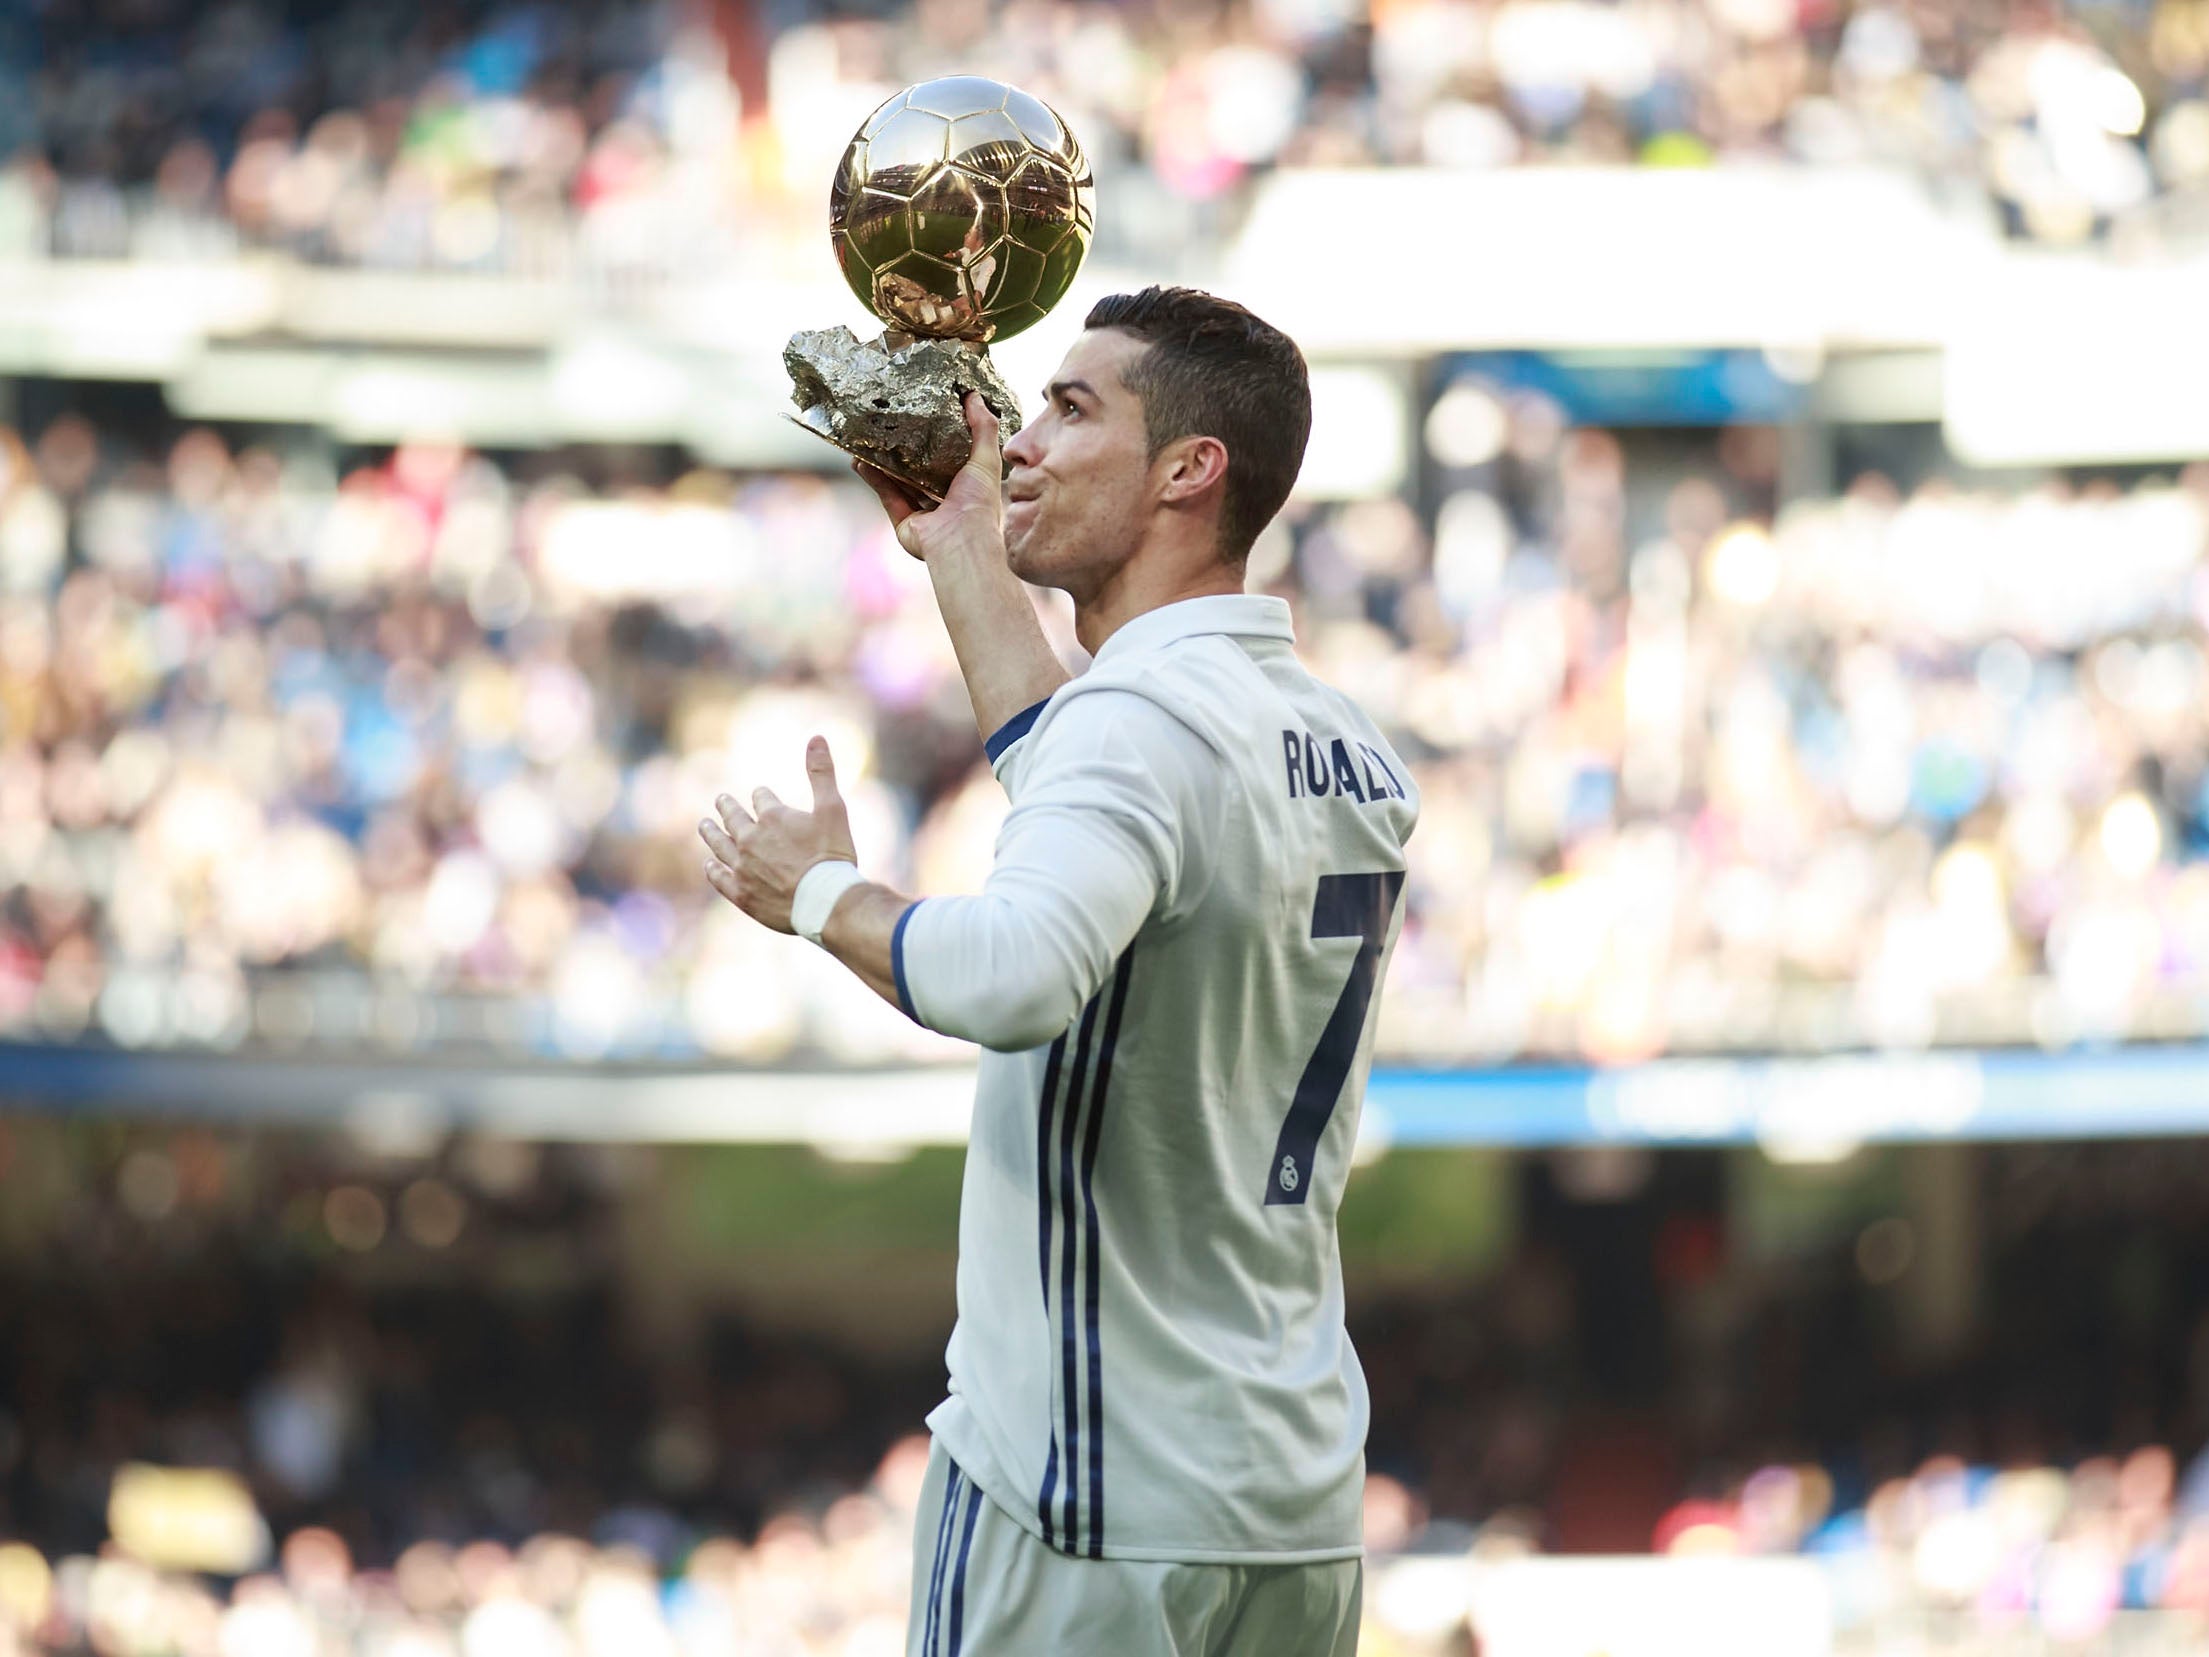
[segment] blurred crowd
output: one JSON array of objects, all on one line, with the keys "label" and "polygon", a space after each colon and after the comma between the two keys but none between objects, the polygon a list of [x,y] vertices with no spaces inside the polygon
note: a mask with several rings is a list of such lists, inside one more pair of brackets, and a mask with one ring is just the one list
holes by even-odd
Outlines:
[{"label": "blurred crowd", "polygon": [[[160,463],[125,463],[86,422],[64,417],[30,448],[0,436],[0,803],[0,1027],[232,1044],[249,1032],[248,971],[282,964],[341,982],[494,997],[495,1042],[584,1055],[618,1049],[774,1056],[806,1043],[852,1058],[933,1052],[932,1039],[837,972],[745,921],[704,887],[693,829],[720,789],[770,782],[790,798],[808,733],[831,737],[869,864],[886,878],[940,890],[979,880],[993,806],[971,718],[920,569],[894,545],[871,498],[811,477],[687,475],[666,486],[510,474],[479,455],[427,444],[343,472],[188,433]],[[343,1007],[316,1016],[317,1035],[346,1038]],[[400,1010],[399,1044],[438,1035]],[[596,592],[606,582],[656,593],[650,602]]]},{"label": "blurred crowd", "polygon": [[2038,1636],[2083,1647],[2108,1638],[2123,1612],[2163,1611],[2182,1614],[2195,1631],[2209,1624],[2209,1461],[2198,1459],[2182,1470],[2167,1447],[2152,1444],[2123,1457],[2094,1457],[2070,1467],[1973,1465],[1953,1456],[1931,1458],[1910,1475],[1882,1483],[1861,1505],[1834,1508],[1831,1477],[1816,1467],[1771,1466],[1757,1470],[1725,1499],[1685,1501],[1668,1513],[1652,1541],[1657,1551],[1679,1558],[1806,1554],[1828,1563],[1842,1622],[1874,1625],[1946,1615],[1985,1635]]},{"label": "blurred crowd", "polygon": [[[637,1213],[686,1212],[699,1152],[464,1139],[405,1152],[350,1136],[112,1128],[41,1119],[0,1122],[0,1166],[24,1197],[0,1214],[0,1653],[8,1657],[631,1657],[634,1652],[859,1657],[902,1651],[913,1515],[926,1455],[915,1428],[941,1388],[940,1329],[879,1349],[854,1298],[842,1330],[808,1334],[738,1314],[634,1225]],[[1368,1652],[1380,1657],[1466,1657],[1465,1619],[1482,1619],[1481,1572],[1541,1556],[1597,1553],[1820,1563],[1846,1650],[1976,1651],[2005,1636],[2093,1652],[2121,1616],[2156,1613],[2127,1652],[2195,1650],[2209,1603],[2209,1281],[2199,1145],[1975,1152],[1964,1191],[1984,1254],[1973,1322],[1946,1357],[1909,1358],[1885,1272],[1869,1273],[1851,1224],[1777,1255],[1740,1222],[1698,1246],[1680,1181],[1657,1206],[1670,1228],[1621,1263],[1610,1203],[1543,1209],[1533,1167],[1511,1243],[1484,1265],[1360,1290],[1350,1316],[1375,1403],[1366,1504]],[[772,1250],[739,1254],[737,1278],[777,1269]]]},{"label": "blurred crowd", "polygon": [[[1455,1016],[1478,1051],[1578,1051],[1620,1061],[1678,1048],[2041,1043],[2192,1032],[2209,954],[2209,718],[2202,639],[2209,616],[2209,465],[2126,481],[1896,482],[1867,470],[1834,493],[1776,500],[1777,436],[1738,428],[1697,459],[1638,460],[1616,433],[1560,429],[1553,412],[1464,384],[1436,405],[1492,404],[1498,453],[1441,500],[1429,540],[1401,507],[1354,507],[1299,548],[1312,651],[1335,677],[1403,721],[1420,756],[1425,806],[1412,879],[1421,926],[1402,944],[1390,982],[1402,1016],[1433,1028]],[[1352,567],[1393,566],[1392,631],[1323,619],[1335,558]],[[1638,530],[1629,496],[1653,498]]]},{"label": "blurred crowd", "polygon": [[[372,455],[230,443],[204,428],[132,441],[68,413],[28,437],[0,428],[0,1032],[145,1045],[300,1041],[658,1056],[924,1058],[949,1052],[814,951],[791,948],[711,896],[692,832],[717,791],[766,784],[800,798],[806,735],[831,737],[867,868],[908,891],[974,890],[1003,810],[925,580],[857,486],[810,476],[680,471],[616,450],[494,459],[437,442]],[[1293,600],[1306,660],[1369,707],[1418,770],[1425,812],[1381,1039],[1392,1056],[1636,1058],[1660,1051],[2041,1042],[2197,1034],[2209,967],[2208,467],[2129,481],[1985,488],[1865,472],[1837,493],[1779,502],[1775,434],[1739,427],[1689,453],[1629,460],[1639,436],[1568,426],[1554,404],[1465,381],[1443,394],[1449,466],[1431,514],[1398,499],[1293,507],[1255,549],[1250,582]],[[1048,631],[1078,667],[1064,609],[1038,599]],[[1491,451],[1464,447],[1475,401],[1489,406]]]},{"label": "blurred crowd", "polygon": [[[894,1657],[905,1650],[913,1511],[926,1458],[925,1440],[909,1437],[890,1450],[874,1479],[810,1514],[782,1514],[749,1541],[709,1534],[666,1564],[641,1545],[544,1532],[521,1541],[415,1542],[388,1567],[360,1564],[336,1532],[308,1526],[288,1534],[263,1568],[225,1578],[154,1566],[118,1547],[49,1559],[25,1543],[0,1541],[0,1652],[7,1657],[126,1653],[142,1657],[627,1657]],[[1685,1507],[1658,1542],[1676,1558],[1811,1556],[1827,1568],[1837,1651],[1982,1652],[2042,1639],[2058,1648],[2161,1656],[2192,1650],[2209,1615],[2209,1518],[2197,1497],[2173,1503],[2171,1458],[2158,1448],[2075,1467],[1996,1470],[1937,1460],[1803,1538],[1787,1535],[1801,1502],[1824,1484],[1817,1469],[1765,1468],[1744,1486],[1738,1505]],[[1439,1553],[1370,1552],[1362,1649],[1373,1657],[1460,1657],[1480,1649],[1485,1576],[1535,1551],[1509,1526],[1496,1526]],[[1804,1650],[1801,1625],[1766,1630]],[[1395,1505],[1389,1481],[1378,1480],[1377,1507]]]},{"label": "blurred crowd", "polygon": [[[748,1540],[717,1534],[688,1538],[671,1558],[637,1542],[540,1531],[522,1540],[416,1541],[387,1566],[359,1562],[337,1532],[313,1525],[290,1532],[257,1569],[219,1576],[151,1563],[119,1545],[50,1559],[26,1543],[0,1541],[0,1653],[215,1657],[622,1657],[641,1651],[716,1657],[894,1657],[905,1650],[912,1528],[927,1443],[914,1436],[898,1441],[868,1483],[774,1518]],[[2169,1451],[2154,1447],[2073,1467],[1994,1470],[1943,1457],[1879,1489],[1865,1507],[1824,1515],[1830,1480],[1816,1467],[1768,1467],[1750,1477],[1733,1502],[1682,1503],[1652,1541],[1660,1554],[1695,1559],[1809,1556],[1825,1567],[1840,1651],[1975,1652],[1988,1641],[2044,1639],[2066,1650],[2188,1651],[2209,1617],[2209,1502],[2198,1462],[2180,1490]],[[1367,1500],[1386,1536],[1419,1543],[1414,1551],[1370,1542],[1363,1650],[1375,1657],[1463,1657],[1484,1621],[1483,1576],[1538,1551],[1511,1523],[1412,1539],[1387,1530],[1406,1498],[1392,1480],[1375,1478]],[[2124,1618],[2126,1646],[2107,1646]],[[1790,1626],[1767,1635],[1800,1642]]]},{"label": "blurred crowd", "polygon": [[955,70],[995,74],[1046,97],[1083,137],[1116,204],[1100,221],[1105,250],[1157,262],[1225,228],[1243,182],[1274,167],[1424,164],[1475,168],[1572,162],[1693,166],[1748,160],[1899,163],[1988,206],[2010,232],[2058,243],[2090,238],[2152,198],[2209,185],[2209,12],[2196,0],[1975,0],[1850,4],[1840,0],[1268,0],[1198,6],[932,0],[886,9],[804,4],[756,9],[653,0],[389,7],[355,1],[46,0],[0,26],[0,249],[84,255],[219,255],[243,245],[353,265],[505,270],[524,275],[694,275],[817,259],[820,207],[833,161],[867,109],[902,84]]},{"label": "blurred crowd", "polygon": [[723,67],[701,67],[678,8],[629,0],[511,6],[476,3],[409,9],[321,0],[306,5],[60,0],[0,24],[0,146],[16,156],[0,187],[0,245],[82,256],[218,257],[265,246],[317,261],[378,267],[492,269],[528,276],[710,268],[722,256],[683,228],[734,207],[728,179],[711,168],[736,147],[736,114]]},{"label": "blurred crowd", "polygon": [[[201,1280],[170,1285],[210,1321],[185,1331],[138,1299],[117,1350],[91,1355],[46,1332],[26,1341],[12,1377],[21,1419],[0,1406],[0,1651],[236,1657],[535,1656],[677,1650],[783,1656],[902,1652],[913,1514],[927,1448],[912,1431],[928,1401],[831,1356],[763,1342],[716,1349],[711,1399],[669,1397],[666,1380],[604,1351],[612,1309],[579,1297],[520,1312],[467,1296],[382,1297],[372,1310],[331,1288],[274,1298],[247,1268],[230,1296]],[[185,1374],[157,1376],[132,1366],[154,1343]],[[53,1396],[64,1381],[84,1383],[85,1397]],[[95,1315],[123,1309],[95,1292]],[[9,1523],[8,1485],[24,1500]],[[720,1523],[692,1519],[703,1501]]]},{"label": "blurred crowd", "polygon": [[471,1141],[434,1156],[202,1131],[115,1138],[61,1124],[0,1122],[0,1165],[18,1196],[0,1216],[0,1652],[197,1657],[550,1657],[704,1650],[775,1657],[901,1651],[912,1515],[927,1447],[912,1435],[941,1392],[940,1336],[890,1358],[717,1314],[667,1323],[638,1284],[674,1273],[667,1258],[625,1277],[622,1193],[651,1172],[649,1152]]}]

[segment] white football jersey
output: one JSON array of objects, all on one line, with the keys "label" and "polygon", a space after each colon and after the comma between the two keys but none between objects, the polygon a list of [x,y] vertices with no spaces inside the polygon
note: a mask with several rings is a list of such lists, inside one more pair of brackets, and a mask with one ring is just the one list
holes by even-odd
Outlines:
[{"label": "white football jersey", "polygon": [[1095,1558],[1281,1563],[1358,1555],[1368,1392],[1346,1333],[1335,1220],[1356,1133],[1379,985],[1398,928],[1405,848],[1419,804],[1407,768],[1353,702],[1310,677],[1295,657],[1288,606],[1277,598],[1219,595],[1172,604],[1128,622],[1102,646],[1090,671],[992,737],[989,754],[1012,800],[983,893],[917,902],[898,923],[892,957],[905,1009],[926,1026],[984,1044],[961,1205],[957,1325],[949,1347],[950,1394],[928,1423],[972,1482],[1048,1546]]}]

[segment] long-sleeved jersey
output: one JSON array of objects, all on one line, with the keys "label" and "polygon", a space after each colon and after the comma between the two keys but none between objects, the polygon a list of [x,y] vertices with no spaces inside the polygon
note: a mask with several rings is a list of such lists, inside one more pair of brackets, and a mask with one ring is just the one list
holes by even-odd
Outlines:
[{"label": "long-sleeved jersey", "polygon": [[949,1347],[950,1395],[928,1422],[975,1485],[1051,1547],[1100,1558],[1288,1562],[1358,1554],[1367,1391],[1346,1331],[1335,1219],[1357,1127],[1378,988],[1397,929],[1405,845],[1418,811],[1409,771],[1358,707],[1301,668],[1285,603],[1265,596],[1217,596],[1174,603],[1129,621],[1102,646],[1090,671],[992,737],[989,755],[1012,801],[982,893],[916,902],[897,924],[892,955],[901,1000],[918,1022],[984,1046],[962,1192],[957,1324]]}]

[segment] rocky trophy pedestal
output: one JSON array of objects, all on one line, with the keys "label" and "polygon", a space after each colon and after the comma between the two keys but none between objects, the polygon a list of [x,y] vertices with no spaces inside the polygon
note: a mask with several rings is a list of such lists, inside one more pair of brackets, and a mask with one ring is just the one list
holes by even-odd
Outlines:
[{"label": "rocky trophy pedestal", "polygon": [[983,350],[955,340],[915,338],[892,331],[875,340],[861,341],[845,326],[793,334],[782,357],[792,380],[797,424],[937,502],[973,452],[962,403],[966,392],[978,391],[1000,422],[1002,436],[1008,439],[1021,428],[1017,398]]}]

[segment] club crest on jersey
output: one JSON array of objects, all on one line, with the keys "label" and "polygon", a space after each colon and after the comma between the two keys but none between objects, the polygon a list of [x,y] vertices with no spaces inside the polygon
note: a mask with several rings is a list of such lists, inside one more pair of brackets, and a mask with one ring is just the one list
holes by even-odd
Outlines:
[{"label": "club crest on jersey", "polygon": [[1294,1192],[1300,1184],[1300,1176],[1293,1157],[1283,1156],[1278,1173],[1278,1183],[1283,1192]]},{"label": "club crest on jersey", "polygon": [[1405,788],[1385,759],[1370,745],[1363,742],[1349,743],[1337,736],[1324,745],[1309,731],[1283,730],[1282,735],[1289,798],[1346,797],[1366,805],[1408,797]]}]

